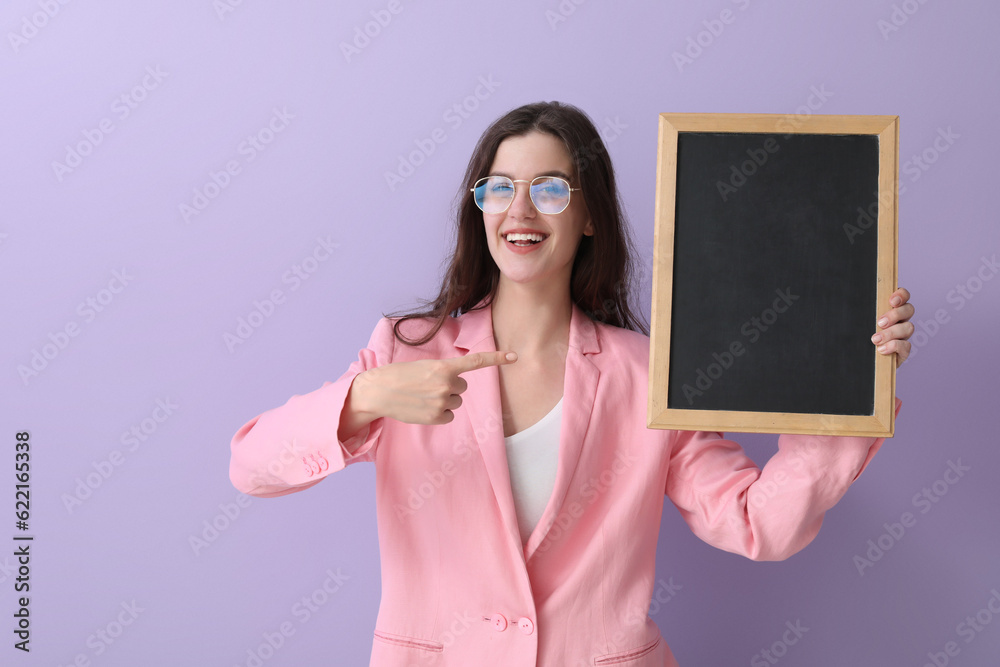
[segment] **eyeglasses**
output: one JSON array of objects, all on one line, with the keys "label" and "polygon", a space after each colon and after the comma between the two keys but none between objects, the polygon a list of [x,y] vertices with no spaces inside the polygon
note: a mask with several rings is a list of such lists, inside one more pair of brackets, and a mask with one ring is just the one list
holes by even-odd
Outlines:
[{"label": "eyeglasses", "polygon": [[478,180],[470,191],[474,193],[474,198],[477,205],[483,212],[492,214],[501,213],[508,209],[515,196],[515,183],[520,182],[529,183],[529,196],[534,206],[540,213],[552,215],[563,212],[569,205],[571,192],[580,190],[580,188],[571,188],[568,182],[562,178],[550,176],[539,176],[530,181],[521,179],[515,180],[502,176],[488,176]]}]

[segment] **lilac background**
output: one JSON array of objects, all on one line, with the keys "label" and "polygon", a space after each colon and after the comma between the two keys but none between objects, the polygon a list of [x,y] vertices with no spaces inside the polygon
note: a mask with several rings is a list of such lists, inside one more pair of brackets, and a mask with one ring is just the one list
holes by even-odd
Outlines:
[{"label": "lilac background", "polygon": [[[921,323],[940,312],[947,322],[915,338],[915,352],[897,375],[903,404],[895,435],[828,518],[816,541],[785,563],[754,563],[696,540],[668,503],[660,538],[657,575],[674,597],[652,609],[663,634],[684,666],[750,665],[797,620],[809,630],[779,661],[786,665],[921,665],[954,640],[957,665],[993,665],[1000,650],[1000,616],[969,636],[958,627],[1000,590],[997,377],[1000,282],[982,262],[997,254],[997,122],[1000,8],[993,2],[842,1],[582,2],[401,2],[402,9],[349,63],[341,49],[388,2],[245,2],[220,15],[211,2],[71,2],[11,0],[1,8],[0,263],[3,313],[0,434],[9,443],[20,429],[32,433],[32,653],[12,650],[13,548],[0,546],[0,660],[5,664],[68,665],[81,654],[94,665],[245,665],[267,633],[287,622],[296,631],[264,665],[367,665],[380,592],[372,465],[355,465],[306,493],[274,499],[241,498],[228,481],[229,439],[251,417],[338,377],[365,344],[380,315],[434,296],[451,239],[450,208],[474,142],[491,120],[521,103],[556,99],[579,105],[606,131],[644,267],[639,301],[648,320],[658,112],[797,113],[825,89],[818,113],[900,115],[900,284],[911,290]],[[447,138],[404,182],[391,190],[383,175],[439,127]],[[223,337],[277,288],[285,298],[248,340],[229,351]],[[178,210],[232,159],[241,172],[189,223]],[[854,561],[908,510],[917,522],[862,576]],[[52,167],[106,117],[115,128],[61,181]],[[79,330],[37,376],[23,380],[17,369],[73,322]],[[237,147],[268,124],[276,107],[294,116],[251,163]],[[4,543],[13,535],[13,446],[7,445],[0,469]],[[970,469],[924,514],[913,498],[942,477],[951,460]],[[339,245],[296,290],[282,276],[312,254],[320,237]],[[68,510],[64,500],[117,449],[123,459],[87,498]],[[167,74],[124,119],[112,104],[143,81],[147,67]],[[322,588],[330,570],[348,578],[305,621],[294,605]],[[458,125],[447,111],[475,93],[481,77],[500,84]],[[132,600],[143,610],[109,646],[96,638]],[[777,436],[735,435],[761,464],[774,451]],[[673,61],[700,34],[707,47],[683,68]],[[149,435],[131,452],[121,435],[145,420]],[[90,322],[77,304],[114,296]],[[213,521],[224,529],[199,550],[190,545]],[[116,269],[132,278],[120,293],[104,292]],[[150,420],[159,399],[178,406],[161,424]],[[37,13],[40,27],[22,44],[10,42]],[[704,30],[728,8],[731,20],[715,38]],[[939,154],[934,139],[949,128],[959,136]],[[904,164],[924,152],[935,161],[924,172]],[[978,291],[968,300],[953,290],[967,283]],[[881,33],[895,11],[899,30]],[[60,10],[46,20],[41,4]]]}]

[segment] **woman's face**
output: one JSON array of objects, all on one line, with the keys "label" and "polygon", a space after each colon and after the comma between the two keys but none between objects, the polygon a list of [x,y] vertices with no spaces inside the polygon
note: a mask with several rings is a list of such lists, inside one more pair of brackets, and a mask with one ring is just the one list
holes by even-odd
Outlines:
[{"label": "woman's face", "polygon": [[[568,287],[574,259],[582,235],[593,235],[593,228],[581,191],[571,192],[569,206],[559,214],[549,215],[538,212],[530,200],[527,182],[515,182],[515,198],[506,211],[498,214],[483,214],[490,252],[501,273],[500,281],[511,281],[522,284],[535,283],[548,286],[560,280]],[[532,132],[526,135],[509,137],[500,144],[488,175],[506,176],[515,181],[530,181],[540,175],[560,176],[574,188],[580,185],[576,179],[571,157],[560,139],[547,133]],[[531,246],[517,247],[505,238],[512,232],[541,233],[545,240]]]}]

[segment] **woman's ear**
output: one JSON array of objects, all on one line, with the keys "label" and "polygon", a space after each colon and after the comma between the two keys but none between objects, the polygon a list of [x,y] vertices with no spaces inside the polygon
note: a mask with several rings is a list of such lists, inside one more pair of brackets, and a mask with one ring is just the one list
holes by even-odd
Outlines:
[{"label": "woman's ear", "polygon": [[588,215],[586,223],[584,227],[583,234],[587,236],[593,236],[595,232],[590,216]]}]

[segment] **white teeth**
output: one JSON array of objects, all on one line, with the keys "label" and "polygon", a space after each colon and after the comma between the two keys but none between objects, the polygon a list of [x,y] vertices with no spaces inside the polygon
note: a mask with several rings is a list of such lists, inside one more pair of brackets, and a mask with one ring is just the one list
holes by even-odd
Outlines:
[{"label": "white teeth", "polygon": [[524,241],[528,240],[533,241],[543,241],[546,236],[539,234],[512,233],[514,234],[507,234],[505,238],[508,242],[517,241]]}]

